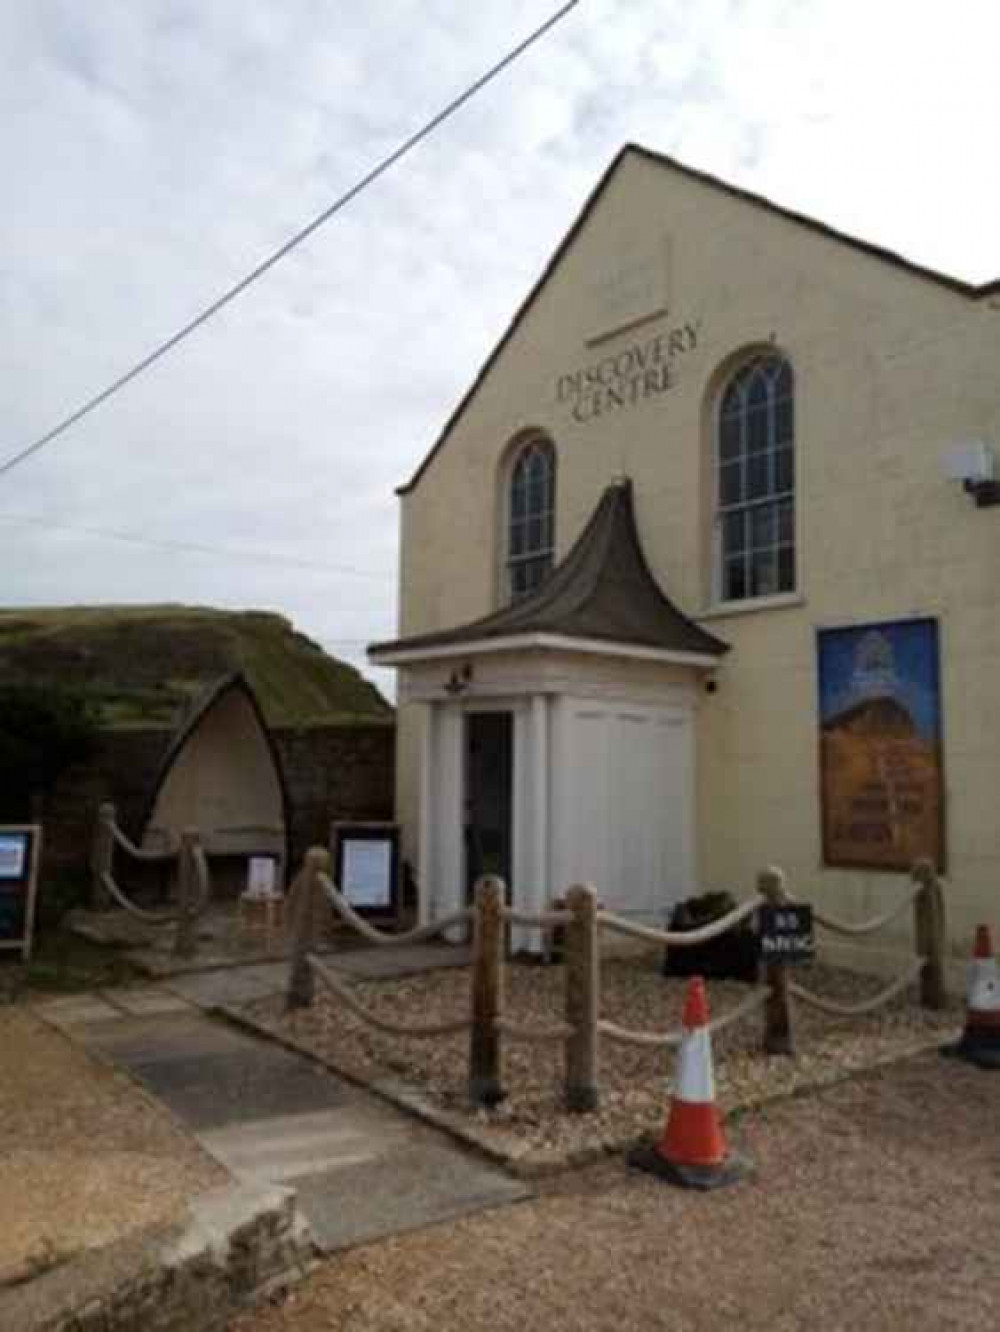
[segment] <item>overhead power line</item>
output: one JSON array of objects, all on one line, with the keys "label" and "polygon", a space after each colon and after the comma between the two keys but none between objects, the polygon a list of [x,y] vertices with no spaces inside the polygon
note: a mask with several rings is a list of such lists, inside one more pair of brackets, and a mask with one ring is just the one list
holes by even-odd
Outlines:
[{"label": "overhead power line", "polygon": [[580,0],[570,0],[432,118],[383,159],[342,195],[192,319],[125,372],[39,438],[0,464],[1,477],[37,453],[129,384],[233,301],[418,145],[553,28],[578,4]]},{"label": "overhead power line", "polygon": [[134,533],[62,523],[38,517],[0,513],[0,522],[76,534],[98,539],[114,541],[172,551],[196,553],[254,562],[268,563],[307,570],[388,582],[392,580],[392,575],[350,566],[317,562],[262,549],[243,549],[206,543],[154,538]]}]

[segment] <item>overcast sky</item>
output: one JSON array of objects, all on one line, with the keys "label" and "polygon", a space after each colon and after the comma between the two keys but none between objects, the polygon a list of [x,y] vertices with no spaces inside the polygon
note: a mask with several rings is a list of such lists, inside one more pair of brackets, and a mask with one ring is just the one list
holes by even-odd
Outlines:
[{"label": "overcast sky", "polygon": [[[398,484],[411,474],[604,168],[625,140],[635,140],[971,282],[1000,277],[1000,188],[994,143],[1000,119],[1000,7],[995,0],[696,0],[584,0],[561,25],[443,129],[186,344],[85,422],[0,480],[0,605],[168,601],[280,610],[332,652],[364,665],[363,644],[395,632]],[[19,450],[183,323],[326,205],[560,4],[555,0],[5,0],[0,7],[0,328],[0,461]],[[302,568],[117,542],[14,518],[263,552],[330,568]]]}]

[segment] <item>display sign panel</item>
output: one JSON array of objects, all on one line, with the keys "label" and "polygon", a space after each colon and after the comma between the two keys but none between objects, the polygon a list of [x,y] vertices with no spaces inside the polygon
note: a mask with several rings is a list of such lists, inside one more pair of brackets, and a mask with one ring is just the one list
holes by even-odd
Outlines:
[{"label": "display sign panel", "polygon": [[760,907],[758,912],[759,950],[760,960],[766,964],[784,963],[791,964],[809,962],[814,958],[815,944],[812,906],[808,904],[768,904]]},{"label": "display sign panel", "polygon": [[280,895],[277,882],[277,859],[271,856],[250,856],[248,863],[247,884],[245,895],[253,900],[272,898]]},{"label": "display sign panel", "polygon": [[361,913],[385,916],[396,916],[399,906],[398,861],[398,826],[390,824],[374,823],[360,824],[338,824],[334,826],[334,853],[335,879],[340,890],[351,906]]},{"label": "display sign panel", "polygon": [[942,873],[945,866],[938,635],[936,620],[920,619],[821,631],[818,636],[821,789],[824,863],[833,866],[908,871],[917,859],[928,857]]},{"label": "display sign panel", "polygon": [[28,851],[30,834],[26,833],[0,834],[0,881],[9,880],[19,880],[24,877]]},{"label": "display sign panel", "polygon": [[359,839],[348,836],[343,841],[343,864],[341,874],[341,889],[351,904],[358,907],[387,909],[392,903],[392,843],[390,839]]},{"label": "display sign panel", "polygon": [[41,843],[41,828],[37,825],[18,825],[14,826],[0,826],[0,949],[19,949],[26,960],[30,955],[38,865]]}]

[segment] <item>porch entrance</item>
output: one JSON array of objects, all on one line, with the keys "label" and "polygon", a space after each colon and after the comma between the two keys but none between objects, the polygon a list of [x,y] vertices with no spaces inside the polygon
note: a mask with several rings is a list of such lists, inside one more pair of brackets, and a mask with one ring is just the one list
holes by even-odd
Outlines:
[{"label": "porch entrance", "polygon": [[466,898],[470,900],[475,881],[485,873],[502,876],[512,897],[513,714],[509,711],[468,712],[465,717],[464,810],[465,876]]}]

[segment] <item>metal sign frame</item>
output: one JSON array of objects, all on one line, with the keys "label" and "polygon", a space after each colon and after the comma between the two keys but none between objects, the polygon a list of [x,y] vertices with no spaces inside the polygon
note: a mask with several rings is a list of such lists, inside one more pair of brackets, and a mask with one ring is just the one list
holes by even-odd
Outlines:
[{"label": "metal sign frame", "polygon": [[0,878],[0,897],[17,894],[23,899],[23,932],[11,937],[0,937],[0,950],[19,950],[25,962],[30,961],[35,917],[38,876],[43,840],[43,832],[41,824],[16,824],[12,825],[0,825],[0,837],[24,839],[24,861],[21,871],[16,875]]},{"label": "metal sign frame", "polygon": [[[369,918],[399,922],[402,900],[400,880],[399,825],[391,822],[354,822],[337,822],[332,825],[333,878],[339,890],[358,914]],[[350,881],[349,862],[350,848],[363,844],[382,845],[386,847],[386,902],[366,903],[357,899],[355,887]]]}]

